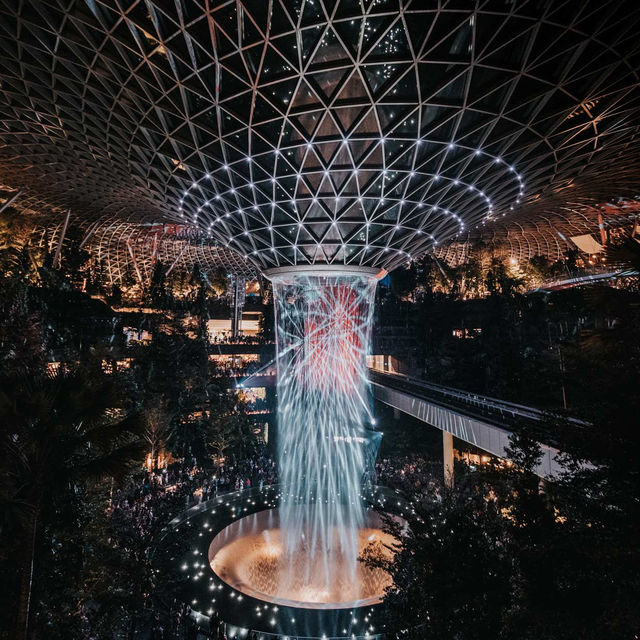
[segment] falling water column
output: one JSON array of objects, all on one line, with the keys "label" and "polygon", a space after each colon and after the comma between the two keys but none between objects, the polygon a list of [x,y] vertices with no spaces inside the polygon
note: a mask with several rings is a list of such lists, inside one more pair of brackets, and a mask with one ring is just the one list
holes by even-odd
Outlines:
[{"label": "falling water column", "polygon": [[341,584],[352,589],[358,564],[357,530],[364,522],[364,506],[361,496],[362,482],[368,460],[366,449],[365,422],[370,415],[369,392],[365,357],[369,346],[377,269],[342,269],[335,271],[323,267],[321,271],[304,269],[272,270],[268,275],[272,281],[275,301],[278,366],[278,421],[279,471],[282,490],[280,517],[285,563],[281,578],[303,593],[305,599],[340,599]]}]

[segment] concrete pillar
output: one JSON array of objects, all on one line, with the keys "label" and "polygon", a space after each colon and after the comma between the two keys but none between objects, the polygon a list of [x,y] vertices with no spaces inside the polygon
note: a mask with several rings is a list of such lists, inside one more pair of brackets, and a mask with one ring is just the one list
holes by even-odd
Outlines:
[{"label": "concrete pillar", "polygon": [[443,460],[444,482],[446,487],[452,488],[454,485],[454,464],[453,441],[453,434],[443,430]]}]

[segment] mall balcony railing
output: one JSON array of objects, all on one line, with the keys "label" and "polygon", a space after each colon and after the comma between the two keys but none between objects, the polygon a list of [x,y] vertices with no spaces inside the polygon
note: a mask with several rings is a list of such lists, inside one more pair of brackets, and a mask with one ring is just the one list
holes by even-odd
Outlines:
[{"label": "mall balcony railing", "polygon": [[546,411],[536,408],[437,384],[395,373],[382,371],[375,369],[370,369],[370,379],[374,383],[407,393],[453,410],[457,410],[470,416],[486,420],[501,426],[512,426],[518,423],[528,423],[539,427],[542,424],[547,425],[555,419],[565,421],[575,426],[586,427],[590,424],[578,419],[568,417],[558,412]]}]

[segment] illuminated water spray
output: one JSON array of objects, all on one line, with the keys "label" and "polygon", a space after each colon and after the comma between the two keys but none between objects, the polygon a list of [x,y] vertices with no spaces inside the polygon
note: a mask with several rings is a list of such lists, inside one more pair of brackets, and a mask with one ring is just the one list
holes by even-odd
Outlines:
[{"label": "illuminated water spray", "polygon": [[[278,361],[279,467],[282,490],[280,518],[284,559],[289,559],[289,567],[284,567],[281,580],[298,583],[297,587],[336,593],[342,581],[352,590],[358,564],[358,529],[364,525],[365,509],[361,496],[363,483],[373,457],[371,443],[366,433],[365,422],[370,417],[366,363],[366,354],[369,345],[376,279],[374,270],[348,272],[301,273],[293,270],[271,276],[275,299]],[[308,593],[307,598],[325,597],[325,593]]]}]

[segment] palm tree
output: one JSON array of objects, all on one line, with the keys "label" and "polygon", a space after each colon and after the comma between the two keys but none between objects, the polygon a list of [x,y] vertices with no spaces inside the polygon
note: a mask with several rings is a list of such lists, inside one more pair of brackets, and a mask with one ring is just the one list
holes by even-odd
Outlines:
[{"label": "palm tree", "polygon": [[143,421],[138,414],[127,415],[122,408],[122,396],[115,381],[99,372],[82,370],[65,371],[62,366],[55,375],[32,370],[13,375],[0,382],[0,479],[2,483],[3,514],[7,517],[17,518],[24,533],[19,541],[20,563],[14,637],[19,640],[26,640],[28,632],[31,594],[34,574],[36,542],[43,504],[58,491],[107,477],[118,479],[123,477],[134,463],[141,463],[145,444],[140,436]]}]

